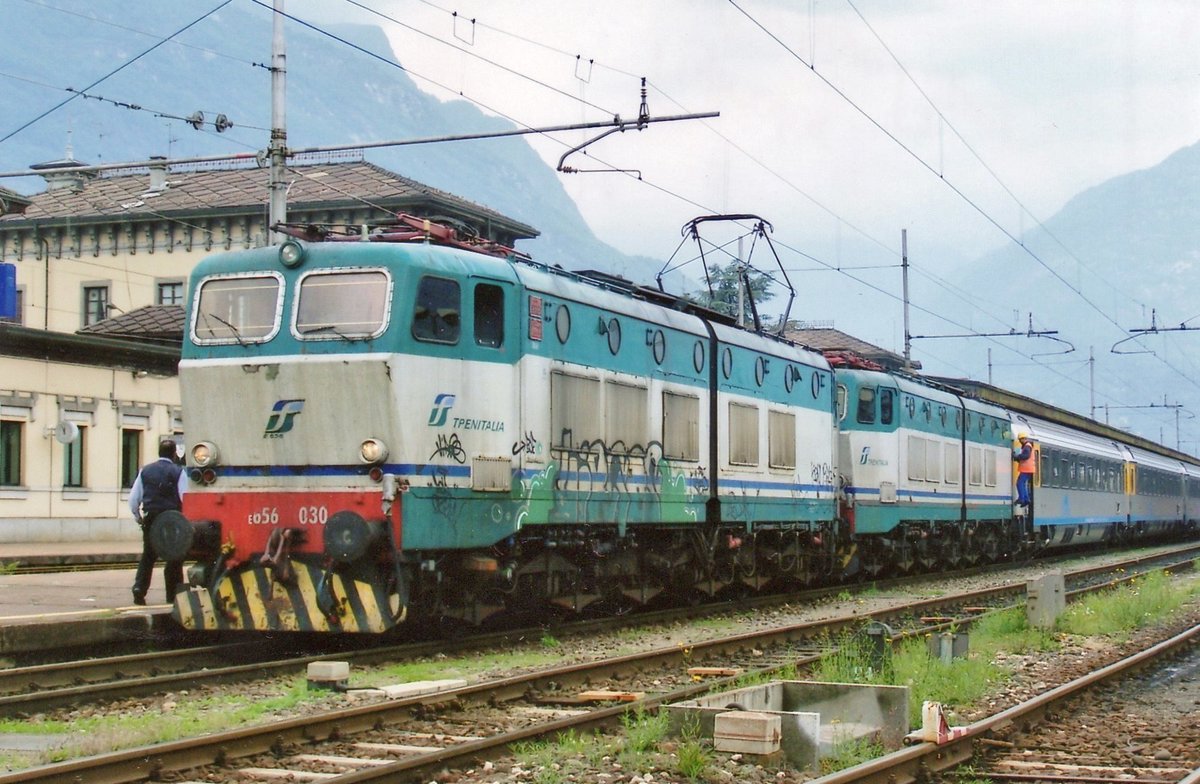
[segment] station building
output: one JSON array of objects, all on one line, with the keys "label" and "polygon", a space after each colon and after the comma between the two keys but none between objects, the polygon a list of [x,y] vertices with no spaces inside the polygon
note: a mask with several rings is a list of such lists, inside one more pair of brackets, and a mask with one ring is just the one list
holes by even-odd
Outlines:
[{"label": "station building", "polygon": [[[28,197],[0,188],[0,262],[16,265],[16,316],[0,323],[0,542],[136,540],[141,536],[127,509],[128,492],[141,465],[155,458],[159,438],[185,443],[187,414],[181,409],[177,374],[190,271],[201,258],[213,252],[267,245],[267,170],[255,165],[177,168],[161,164],[94,175],[66,169],[83,164],[69,158],[32,167],[46,179],[46,190]],[[377,224],[400,212],[455,223],[481,236],[508,246],[538,234],[534,228],[489,209],[422,184],[355,157],[339,159],[295,160],[288,170],[289,221],[297,223]]]}]

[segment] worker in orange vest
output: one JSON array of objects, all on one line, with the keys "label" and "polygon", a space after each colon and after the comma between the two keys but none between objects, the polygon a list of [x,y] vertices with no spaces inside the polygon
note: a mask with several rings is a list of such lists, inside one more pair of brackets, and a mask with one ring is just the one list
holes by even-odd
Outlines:
[{"label": "worker in orange vest", "polygon": [[1018,463],[1017,496],[1017,502],[1022,505],[1027,506],[1031,503],[1031,492],[1033,475],[1035,470],[1035,455],[1032,440],[1028,435],[1022,435],[1019,439],[1021,447],[1013,452],[1013,459]]}]

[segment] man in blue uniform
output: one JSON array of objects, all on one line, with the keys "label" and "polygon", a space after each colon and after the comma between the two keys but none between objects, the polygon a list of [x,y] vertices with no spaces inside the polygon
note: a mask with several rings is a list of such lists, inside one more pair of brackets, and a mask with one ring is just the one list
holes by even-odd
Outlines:
[{"label": "man in blue uniform", "polygon": [[[154,566],[157,557],[150,539],[150,530],[155,517],[168,510],[181,511],[181,497],[186,491],[187,479],[181,466],[176,463],[176,446],[174,441],[165,438],[159,443],[158,460],[143,467],[136,478],[129,495],[129,506],[143,533],[143,549],[132,588],[134,604],[145,605]],[[164,577],[168,604],[173,600],[177,588],[182,581],[182,561],[170,561],[164,565]]]}]

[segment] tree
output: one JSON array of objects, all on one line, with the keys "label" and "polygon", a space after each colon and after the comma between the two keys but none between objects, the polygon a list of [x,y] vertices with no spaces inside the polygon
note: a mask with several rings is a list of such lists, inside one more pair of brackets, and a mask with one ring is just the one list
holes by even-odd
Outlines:
[{"label": "tree", "polygon": [[751,308],[751,297],[761,319],[763,318],[762,305],[774,297],[774,293],[770,288],[772,282],[768,276],[745,266],[743,262],[735,260],[724,266],[717,264],[710,265],[708,269],[712,292],[705,289],[695,292],[690,298],[697,303],[716,311],[737,318],[737,306],[739,299],[739,290],[744,287],[742,269],[746,273],[745,278],[749,283],[749,294],[742,297],[742,321],[745,325],[753,326],[753,314]]}]

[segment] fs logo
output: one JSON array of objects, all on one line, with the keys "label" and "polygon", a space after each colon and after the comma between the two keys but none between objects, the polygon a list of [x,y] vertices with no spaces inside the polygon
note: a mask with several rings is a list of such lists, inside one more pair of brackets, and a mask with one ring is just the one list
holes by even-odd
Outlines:
[{"label": "fs logo", "polygon": [[867,465],[870,453],[871,446],[864,446],[862,449],[859,461],[859,465]]},{"label": "fs logo", "polygon": [[293,428],[294,418],[302,412],[305,399],[280,399],[273,405],[271,414],[267,422],[264,432],[264,438],[278,438]]},{"label": "fs logo", "polygon": [[441,393],[436,396],[428,421],[428,425],[432,427],[441,427],[445,425],[450,411],[454,405],[456,399],[455,395],[445,393]]}]

